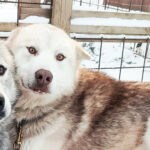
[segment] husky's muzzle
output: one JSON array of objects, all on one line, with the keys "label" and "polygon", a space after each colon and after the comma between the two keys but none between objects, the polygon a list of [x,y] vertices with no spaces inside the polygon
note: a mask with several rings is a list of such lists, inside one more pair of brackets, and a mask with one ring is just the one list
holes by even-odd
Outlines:
[{"label": "husky's muzzle", "polygon": [[0,97],[0,119],[4,118],[5,116],[5,109],[4,111],[5,105],[5,98],[1,96]]}]

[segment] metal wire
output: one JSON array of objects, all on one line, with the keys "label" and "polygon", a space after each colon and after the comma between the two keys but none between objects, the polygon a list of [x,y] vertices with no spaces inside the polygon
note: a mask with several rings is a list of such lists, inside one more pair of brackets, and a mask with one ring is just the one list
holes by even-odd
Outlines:
[{"label": "metal wire", "polygon": [[20,0],[18,0],[17,7],[17,27],[19,25],[20,13]]},{"label": "metal wire", "polygon": [[100,70],[101,60],[102,48],[103,41],[103,37],[101,37],[100,52],[99,55],[99,59],[98,70]]},{"label": "metal wire", "polygon": [[[116,70],[121,68],[119,67],[101,67],[100,70],[114,70],[115,69]],[[129,67],[123,67],[120,69],[141,69],[144,67],[142,66],[133,66]],[[98,70],[98,68],[89,68],[88,66],[88,69],[93,69]],[[150,66],[145,66],[144,68],[150,68]]]},{"label": "metal wire", "polygon": [[142,0],[141,9],[142,12],[143,10],[143,8],[144,0]]},{"label": "metal wire", "polygon": [[[87,38],[81,37],[83,38],[78,37],[74,37],[76,40],[86,42],[98,42],[102,39],[100,38]],[[131,43],[135,43],[142,42],[146,43],[147,42],[147,38],[126,38],[126,42]],[[108,37],[103,37],[103,42],[122,42],[123,39],[121,38],[108,38],[110,37],[106,38]]]},{"label": "metal wire", "polygon": [[149,39],[148,37],[147,42],[146,49],[144,59],[143,65],[142,76],[141,81],[143,81],[145,68],[146,59],[149,47]]},{"label": "metal wire", "polygon": [[80,6],[82,6],[82,2],[83,4],[82,0],[80,0]]},{"label": "metal wire", "polygon": [[[50,4],[43,3],[39,3],[27,2],[23,1],[25,2],[19,2],[21,4],[29,4],[33,5],[31,4],[36,5],[51,5],[52,1]],[[18,2],[19,1],[2,1],[0,0],[1,3],[11,3],[18,4]]]},{"label": "metal wire", "polygon": [[121,77],[122,68],[123,60],[124,53],[125,43],[125,37],[123,40],[123,44],[121,57],[120,67],[119,74],[119,81]]},{"label": "metal wire", "polygon": [[132,5],[132,1],[134,0],[130,0],[129,8],[129,12],[130,12]]}]

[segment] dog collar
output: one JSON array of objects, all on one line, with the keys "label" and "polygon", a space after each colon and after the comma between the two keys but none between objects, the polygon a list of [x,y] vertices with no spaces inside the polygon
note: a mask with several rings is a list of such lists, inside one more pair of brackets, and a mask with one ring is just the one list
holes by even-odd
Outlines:
[{"label": "dog collar", "polygon": [[22,123],[20,123],[17,128],[18,132],[17,133],[17,139],[15,143],[14,144],[14,150],[21,150],[22,140]]},{"label": "dog collar", "polygon": [[15,143],[14,144],[14,150],[21,150],[22,140],[23,136],[22,135],[22,130],[23,126],[25,126],[27,124],[35,122],[38,120],[39,120],[50,113],[51,111],[51,110],[47,112],[42,114],[42,115],[39,116],[35,118],[28,120],[23,119],[18,125],[17,128],[17,139]]}]

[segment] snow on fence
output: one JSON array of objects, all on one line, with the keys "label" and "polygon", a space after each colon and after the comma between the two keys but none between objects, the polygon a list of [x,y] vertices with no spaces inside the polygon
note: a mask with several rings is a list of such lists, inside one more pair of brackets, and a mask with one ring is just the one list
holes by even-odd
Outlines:
[{"label": "snow on fence", "polygon": [[[122,27],[116,26],[104,26],[82,25],[71,25],[71,32],[80,33],[86,34],[84,33],[91,34],[113,34],[118,35],[116,34],[134,35],[150,35],[150,28],[148,27],[132,27],[120,26]],[[80,11],[76,10],[72,12],[72,19],[81,18],[109,18],[107,19],[112,18],[126,19],[128,20],[132,19],[141,20],[150,20],[150,14],[145,14],[127,13],[122,13],[112,12],[108,12],[86,11]]]},{"label": "snow on fence", "polygon": [[[81,9],[75,5],[75,0],[45,0],[42,2],[39,0],[31,0],[27,2],[20,0],[16,1],[15,0],[11,1],[0,2],[7,4],[14,3],[17,11],[15,12],[17,13],[15,21],[0,21],[0,32],[4,32],[0,34],[5,38],[9,35],[5,34],[18,26],[27,25],[31,23],[28,19],[30,16],[32,21],[34,16],[39,16],[40,20],[46,20],[46,23],[50,23],[63,29],[69,34],[71,33],[71,37],[77,40],[82,43],[85,48],[93,57],[93,58],[90,62],[86,62],[82,64],[84,67],[93,69],[100,70],[107,73],[120,80],[127,80],[150,81],[149,74],[150,76],[150,62],[149,41],[149,37],[144,37],[150,35],[150,26],[149,28],[150,20],[150,14],[143,14],[132,12],[133,13],[114,12],[110,12],[102,10],[96,12],[95,8],[98,9],[96,4],[93,10],[89,11],[88,9]],[[99,23],[107,22],[107,20],[111,20],[116,21],[116,25],[94,24],[93,20],[97,20],[97,18]],[[132,26],[128,26],[133,19],[136,23]],[[133,38],[125,37],[126,35],[138,36],[138,38],[132,37]],[[125,35],[117,38],[112,37],[113,35]],[[128,22],[123,25],[118,24],[124,21]],[[137,26],[143,21],[144,26]],[[92,1],[90,1],[89,6],[92,5]],[[111,35],[108,38],[104,35]],[[138,47],[139,43],[142,43],[140,47]],[[88,25],[83,21],[88,22]],[[39,18],[35,18],[36,21]],[[142,50],[139,49],[142,48]]]}]

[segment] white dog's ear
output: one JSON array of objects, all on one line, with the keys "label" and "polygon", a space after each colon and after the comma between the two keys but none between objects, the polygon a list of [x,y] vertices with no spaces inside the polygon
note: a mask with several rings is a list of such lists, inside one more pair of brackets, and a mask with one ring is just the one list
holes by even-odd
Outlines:
[{"label": "white dog's ear", "polygon": [[78,42],[74,41],[75,42],[76,52],[77,50],[77,55],[79,59],[91,59],[91,57],[84,49]]},{"label": "white dog's ear", "polygon": [[18,27],[12,31],[10,35],[6,41],[6,46],[9,47],[7,48],[11,50],[14,46],[15,43],[13,42],[15,41],[18,34],[19,34],[20,30],[22,27]]}]

